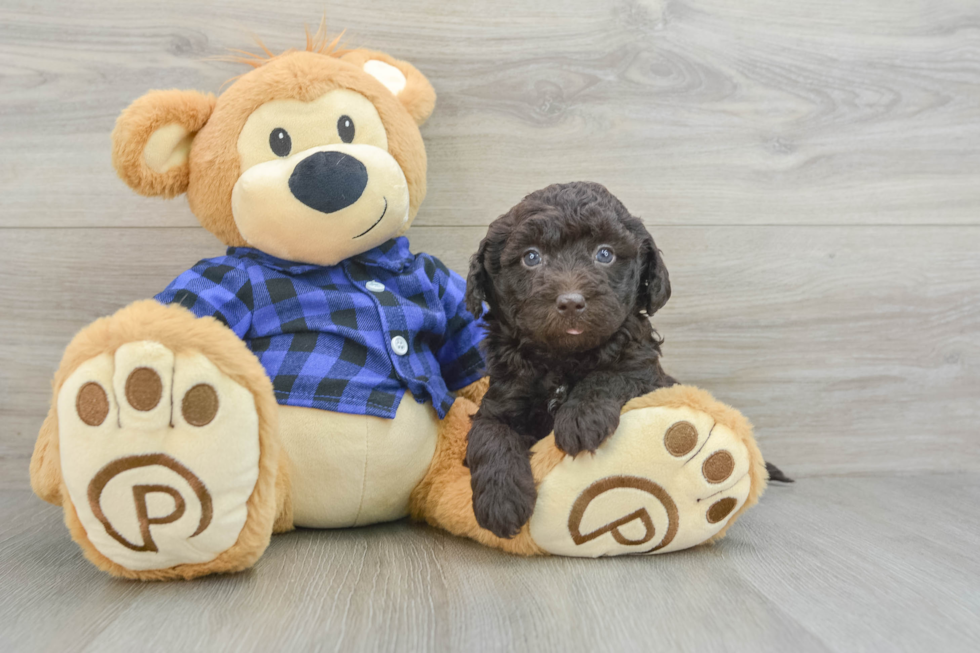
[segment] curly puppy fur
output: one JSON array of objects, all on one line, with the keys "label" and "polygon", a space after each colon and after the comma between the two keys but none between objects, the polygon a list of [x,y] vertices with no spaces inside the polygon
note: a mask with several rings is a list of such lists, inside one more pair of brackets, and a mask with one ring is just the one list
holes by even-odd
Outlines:
[{"label": "curly puppy fur", "polygon": [[670,297],[669,275],[651,234],[605,187],[596,183],[578,182],[551,186],[532,193],[493,223],[471,262],[467,284],[467,306],[475,316],[484,315],[488,332],[484,344],[491,383],[469,432],[466,462],[471,472],[474,511],[479,525],[500,537],[514,537],[530,517],[536,498],[529,453],[531,446],[554,430],[556,446],[569,455],[593,451],[618,427],[621,408],[630,399],[676,383],[660,366],[661,342],[648,320]]}]

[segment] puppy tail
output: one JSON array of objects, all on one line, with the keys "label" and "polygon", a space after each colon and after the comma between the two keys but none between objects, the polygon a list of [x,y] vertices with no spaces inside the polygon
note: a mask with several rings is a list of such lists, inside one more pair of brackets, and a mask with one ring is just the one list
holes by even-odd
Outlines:
[{"label": "puppy tail", "polygon": [[775,465],[769,462],[766,462],[766,469],[768,473],[769,480],[784,483],[795,483],[794,479],[787,476]]}]

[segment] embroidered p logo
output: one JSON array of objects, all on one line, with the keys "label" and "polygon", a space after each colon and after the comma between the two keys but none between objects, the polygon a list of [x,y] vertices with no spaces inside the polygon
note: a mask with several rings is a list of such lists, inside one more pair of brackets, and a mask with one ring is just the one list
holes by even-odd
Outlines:
[{"label": "embroidered p logo", "polygon": [[[580,546],[609,533],[618,544],[626,546],[639,546],[653,541],[657,532],[647,507],[642,506],[629,512],[629,504],[638,505],[630,496],[636,493],[624,493],[621,501],[604,502],[602,512],[607,513],[619,504],[623,507],[619,512],[622,516],[586,533],[581,532],[582,522],[590,505],[601,496],[613,497],[607,493],[623,489],[639,490],[653,497],[663,508],[666,513],[668,522],[665,533],[658,543],[651,548],[636,553],[649,553],[667,546],[674,538],[678,529],[678,511],[674,501],[662,487],[647,479],[633,476],[609,476],[593,483],[582,492],[572,506],[568,523],[568,529],[574,543]],[[633,536],[627,536],[623,531],[628,525]],[[642,526],[643,532],[639,533],[636,526]]]},{"label": "embroidered p logo", "polygon": [[[201,480],[185,466],[166,454],[157,453],[128,456],[114,460],[106,465],[94,476],[89,484],[87,495],[91,511],[105,529],[107,534],[124,547],[137,552],[155,552],[159,550],[152,537],[151,526],[173,523],[181,518],[186,510],[186,501],[177,488],[162,484],[132,484],[132,493],[141,541],[135,544],[122,535],[111,523],[102,508],[102,493],[110,481],[121,474],[139,468],[155,466],[163,467],[175,473],[185,480],[193,492],[201,508],[201,515],[196,531],[189,537],[194,537],[202,533],[210,524],[213,514],[212,498]],[[174,508],[169,514],[151,517],[146,498],[154,494],[168,495],[174,501]]]}]

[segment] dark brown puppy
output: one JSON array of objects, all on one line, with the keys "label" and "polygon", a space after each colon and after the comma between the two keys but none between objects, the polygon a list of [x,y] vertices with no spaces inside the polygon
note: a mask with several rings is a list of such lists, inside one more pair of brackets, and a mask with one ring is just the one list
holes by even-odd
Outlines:
[{"label": "dark brown puppy", "polygon": [[528,454],[531,446],[554,430],[557,447],[571,455],[594,450],[617,429],[621,407],[630,399],[677,382],[660,367],[660,342],[648,319],[671,297],[668,272],[651,235],[604,186],[592,182],[555,184],[533,193],[493,223],[471,262],[467,284],[467,306],[475,316],[484,315],[488,331],[484,344],[491,384],[470,430],[466,460],[472,474],[473,504],[478,524],[501,537],[514,537],[530,516],[537,497]]}]

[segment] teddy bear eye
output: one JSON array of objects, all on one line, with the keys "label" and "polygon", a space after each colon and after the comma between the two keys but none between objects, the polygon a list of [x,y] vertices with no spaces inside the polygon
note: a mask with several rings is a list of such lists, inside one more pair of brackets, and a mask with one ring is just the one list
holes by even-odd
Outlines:
[{"label": "teddy bear eye", "polygon": [[355,133],[355,127],[351,118],[347,115],[343,115],[338,119],[337,126],[337,130],[339,135],[344,143],[350,143],[353,141]]},{"label": "teddy bear eye", "polygon": [[595,259],[598,263],[605,264],[611,264],[615,259],[615,255],[610,247],[603,246],[598,249],[595,255]]},{"label": "teddy bear eye", "polygon": [[530,249],[523,254],[522,261],[526,267],[534,267],[540,265],[542,261],[541,255],[536,249]]},{"label": "teddy bear eye", "polygon": [[287,131],[281,128],[275,128],[270,134],[269,141],[270,147],[274,154],[279,157],[285,157],[289,155],[291,151],[291,139]]}]

